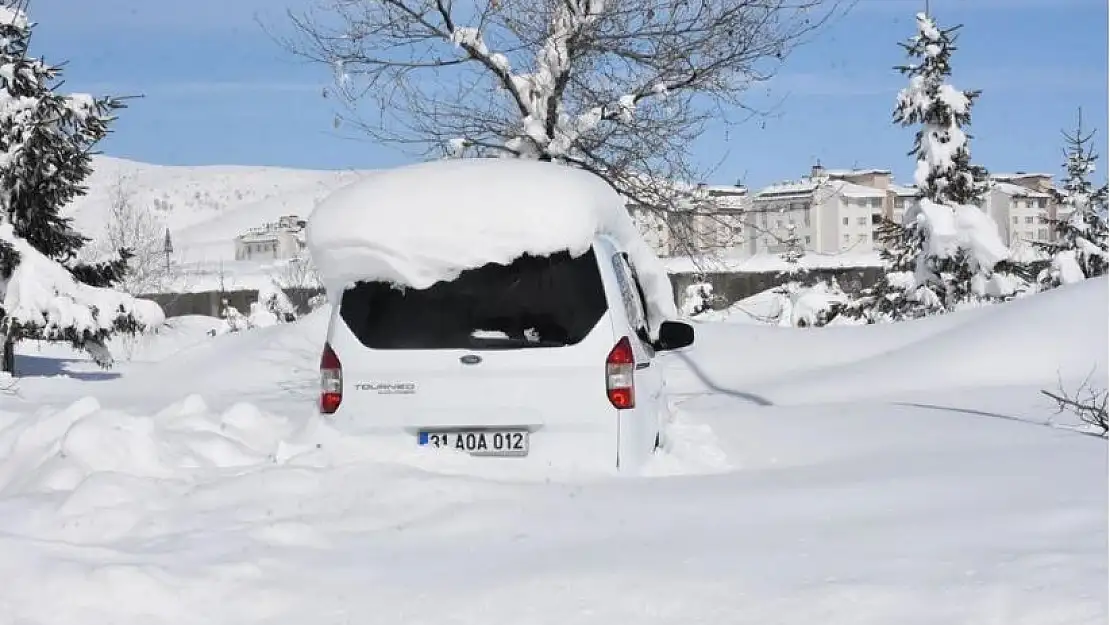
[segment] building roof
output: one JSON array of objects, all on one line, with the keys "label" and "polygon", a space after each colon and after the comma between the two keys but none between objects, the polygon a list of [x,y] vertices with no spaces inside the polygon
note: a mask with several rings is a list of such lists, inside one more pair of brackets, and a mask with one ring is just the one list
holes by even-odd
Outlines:
[{"label": "building roof", "polygon": [[708,185],[704,188],[709,194],[728,195],[748,195],[748,187],[741,185]]},{"label": "building roof", "polygon": [[256,242],[265,242],[276,241],[278,237],[278,231],[261,231],[259,232],[250,232],[237,236],[236,240],[247,243]]},{"label": "building roof", "polygon": [[1014,173],[996,173],[989,175],[992,179],[1005,181],[1010,180],[1029,178],[1051,178],[1053,174],[1028,172],[1018,172]]},{"label": "building roof", "polygon": [[902,186],[904,185],[890,184],[889,190],[899,197],[916,197],[918,193],[917,187],[913,186]]},{"label": "building roof", "polygon": [[1036,191],[1023,186],[1005,182],[995,182],[992,186],[992,190],[996,190],[1008,195],[1020,197],[1039,198],[1051,198],[1051,194],[1044,192]]},{"label": "building roof", "polygon": [[892,173],[891,170],[872,168],[868,168],[864,169],[825,169],[825,174],[832,178],[840,177],[866,175],[888,175]]},{"label": "building roof", "polygon": [[859,198],[882,198],[886,196],[885,190],[866,186],[844,181],[837,180],[830,183],[830,186],[839,194],[846,197]]},{"label": "building roof", "polygon": [[756,195],[761,197],[770,196],[780,197],[782,196],[803,195],[811,194],[822,184],[823,180],[818,178],[811,178],[807,177],[796,181],[785,181],[773,184],[763,188]]}]

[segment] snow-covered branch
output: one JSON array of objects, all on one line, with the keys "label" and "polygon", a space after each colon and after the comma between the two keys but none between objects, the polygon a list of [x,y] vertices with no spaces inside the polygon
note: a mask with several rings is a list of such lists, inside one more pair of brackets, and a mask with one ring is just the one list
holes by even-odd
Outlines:
[{"label": "snow-covered branch", "polygon": [[691,163],[689,148],[711,118],[737,123],[753,114],[744,97],[752,86],[771,77],[786,55],[836,10],[842,0],[705,0],[689,3],[666,0],[439,0],[332,0],[321,13],[292,16],[298,38],[285,42],[291,51],[326,65],[329,71],[341,66],[337,81],[346,124],[379,140],[419,148],[426,154],[509,156],[563,161],[599,174],[630,198],[663,198],[652,206],[663,211],[674,210],[679,199],[670,191],[641,194],[630,181],[641,175],[655,181],[698,180],[706,176]]},{"label": "snow-covered branch", "polygon": [[19,261],[7,279],[0,279],[0,292],[3,316],[0,333],[12,338],[33,338],[51,341],[64,341],[85,349],[102,365],[111,364],[111,356],[103,349],[107,338],[117,332],[141,332],[161,324],[165,320],[162,311],[155,303],[137,299],[115,290],[89,286],[78,282],[63,266],[48,258],[15,233],[10,223],[0,223],[0,245],[14,252]]}]

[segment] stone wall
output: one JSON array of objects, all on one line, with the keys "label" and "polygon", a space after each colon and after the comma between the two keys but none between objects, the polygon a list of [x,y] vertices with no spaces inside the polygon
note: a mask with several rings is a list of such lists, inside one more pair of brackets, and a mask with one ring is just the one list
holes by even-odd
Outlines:
[{"label": "stone wall", "polygon": [[[776,271],[771,272],[721,272],[700,274],[686,273],[673,274],[670,276],[677,303],[681,306],[686,287],[702,281],[711,283],[715,296],[714,308],[725,308],[735,302],[780,285],[786,280]],[[885,270],[879,267],[851,267],[843,268],[812,269],[809,276],[824,280],[835,277],[843,290],[849,293],[858,293],[861,289],[874,285]]]},{"label": "stone wall", "polygon": [[[715,306],[721,309],[737,301],[782,284],[783,280],[778,272],[723,272],[702,274],[684,273],[670,274],[678,306],[687,286],[703,280],[713,285],[715,295],[719,296]],[[167,317],[186,315],[219,316],[223,299],[244,314],[249,313],[251,303],[257,301],[258,290],[221,291],[141,295],[145,299],[153,300],[161,306]],[[878,267],[852,267],[844,268],[810,270],[810,274],[825,280],[834,276],[845,291],[853,293],[876,282],[884,270]],[[309,312],[309,299],[324,292],[319,289],[296,288],[284,290],[300,315]]]},{"label": "stone wall", "polygon": [[[202,315],[218,317],[220,313],[222,300],[226,299],[229,305],[234,307],[244,314],[249,314],[251,304],[258,300],[258,291],[251,289],[228,291],[211,291],[187,293],[165,293],[141,295],[140,298],[151,300],[159,304],[167,317],[187,315]],[[309,300],[313,297],[324,292],[320,289],[294,288],[283,290],[295,307],[300,315],[310,311]]]}]

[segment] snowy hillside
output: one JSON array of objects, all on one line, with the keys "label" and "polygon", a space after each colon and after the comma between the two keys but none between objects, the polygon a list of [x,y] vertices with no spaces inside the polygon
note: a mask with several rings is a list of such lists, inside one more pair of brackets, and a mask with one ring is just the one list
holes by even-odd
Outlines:
[{"label": "snowy hillside", "polygon": [[1105,623],[1107,604],[1107,442],[1074,430],[1067,416],[1057,416],[1038,390],[1073,383],[1097,366],[1096,380],[1106,381],[1108,280],[1101,278],[994,307],[893,325],[813,329],[702,322],[694,350],[669,357],[668,376],[677,418],[669,446],[643,477],[623,479],[517,459],[477,459],[416,451],[411,440],[363,439],[333,430],[313,412],[317,362],[326,319],[319,313],[294,324],[208,339],[205,318],[185,318],[133,348],[134,360],[104,373],[53,348],[28,347],[20,362],[41,374],[21,379],[0,413],[0,623],[93,623],[531,623],[944,624],[1073,625]]},{"label": "snowy hillside", "polygon": [[159,245],[165,228],[169,227],[175,250],[172,258],[181,268],[177,286],[181,290],[203,290],[210,287],[216,268],[223,262],[227,280],[234,286],[238,280],[253,287],[252,279],[266,274],[267,267],[254,263],[234,264],[234,238],[251,228],[274,222],[281,216],[293,214],[305,218],[310,214],[316,202],[332,191],[365,175],[367,171],[321,171],[251,166],[160,166],[99,155],[94,162],[94,172],[87,182],[88,194],[74,201],[66,210],[82,233],[94,239],[102,239],[110,219],[113,203],[121,190],[141,209],[149,210],[154,217]]}]

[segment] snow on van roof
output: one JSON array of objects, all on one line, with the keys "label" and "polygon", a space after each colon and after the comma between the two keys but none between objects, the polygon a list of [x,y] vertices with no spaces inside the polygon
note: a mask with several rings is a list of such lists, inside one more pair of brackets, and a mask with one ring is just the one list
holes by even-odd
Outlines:
[{"label": "snow on van roof", "polygon": [[332,193],[315,208],[307,226],[307,243],[331,301],[338,301],[343,290],[359,281],[381,281],[419,289],[456,277],[463,271],[491,263],[508,264],[523,254],[546,255],[566,250],[573,255],[585,253],[598,235],[610,235],[628,253],[641,276],[653,335],[662,321],[677,318],[673,294],[664,266],[642,239],[626,209],[624,199],[594,174],[555,163],[516,159],[465,159],[428,162],[377,172]]}]

